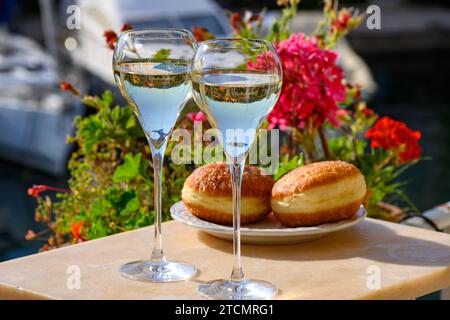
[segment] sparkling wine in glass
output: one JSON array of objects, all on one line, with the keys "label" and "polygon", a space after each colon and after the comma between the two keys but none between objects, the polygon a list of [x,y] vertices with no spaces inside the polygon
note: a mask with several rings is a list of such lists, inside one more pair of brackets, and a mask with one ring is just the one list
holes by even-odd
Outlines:
[{"label": "sparkling wine in glass", "polygon": [[217,39],[203,42],[194,56],[191,73],[193,93],[194,98],[200,109],[205,112],[211,125],[221,132],[221,140],[230,169],[232,184],[233,214],[233,244],[234,264],[230,278],[223,280],[216,280],[200,285],[199,290],[200,294],[209,298],[218,299],[269,299],[276,294],[277,288],[267,281],[246,279],[241,265],[240,242],[240,209],[241,183],[246,157],[256,137],[257,130],[273,108],[280,94],[282,82],[282,70],[276,51],[269,42],[262,40],[236,39]]},{"label": "sparkling wine in glass", "polygon": [[113,63],[114,78],[122,94],[132,106],[149,142],[152,155],[152,163],[154,170],[154,200],[155,222],[154,246],[150,260],[130,262],[122,266],[120,271],[123,276],[135,280],[155,282],[171,282],[189,279],[197,273],[197,269],[188,263],[166,260],[163,249],[163,245],[161,225],[162,213],[161,201],[162,183],[162,169],[164,154],[169,137],[180,113],[191,95],[191,88],[190,75],[191,61],[196,49],[196,43],[191,33],[187,30],[175,29],[150,29],[146,30],[131,30],[122,33],[118,41],[114,52]]}]

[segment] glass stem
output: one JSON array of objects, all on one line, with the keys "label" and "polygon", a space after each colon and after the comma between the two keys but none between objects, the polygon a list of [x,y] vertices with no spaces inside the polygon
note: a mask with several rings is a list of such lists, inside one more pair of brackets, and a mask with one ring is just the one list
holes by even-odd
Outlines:
[{"label": "glass stem", "polygon": [[167,143],[167,141],[161,145],[157,147],[151,143],[151,148],[153,165],[154,173],[154,245],[152,253],[151,260],[155,262],[162,262],[166,261],[163,250],[162,230],[161,226],[162,220],[162,174],[164,155]]},{"label": "glass stem", "polygon": [[234,264],[233,269],[231,275],[231,281],[242,282],[240,281],[246,280],[242,269],[241,260],[241,254],[240,231],[240,219],[241,213],[240,209],[241,188],[241,184],[245,162],[245,157],[244,160],[236,163],[230,164],[230,170],[232,182],[232,192],[233,214],[233,246]]}]

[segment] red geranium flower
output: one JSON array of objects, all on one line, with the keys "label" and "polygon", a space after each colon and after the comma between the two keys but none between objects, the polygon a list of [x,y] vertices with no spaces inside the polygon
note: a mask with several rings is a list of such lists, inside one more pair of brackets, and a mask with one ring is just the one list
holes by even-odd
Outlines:
[{"label": "red geranium flower", "polygon": [[86,241],[87,240],[80,235],[80,231],[83,225],[83,221],[81,220],[76,223],[76,225],[74,221],[72,221],[71,226],[71,230],[74,237],[80,242]]},{"label": "red geranium flower", "polygon": [[128,31],[128,30],[132,30],[133,28],[130,24],[124,23],[126,24],[123,24],[121,28],[121,32]]},{"label": "red geranium flower", "polygon": [[248,20],[248,22],[251,22],[249,23],[253,22],[260,21],[263,17],[257,14],[253,14],[253,16],[252,14]]},{"label": "red geranium flower", "polygon": [[231,14],[229,19],[229,23],[235,33],[239,32],[243,24],[243,22],[241,14],[239,12],[235,12]]},{"label": "red geranium flower", "polygon": [[73,85],[68,82],[64,81],[60,81],[60,89],[63,91],[71,92],[73,94],[77,96],[80,96],[80,91],[73,86]]},{"label": "red geranium flower", "polygon": [[54,191],[63,193],[70,192],[69,190],[64,189],[55,187],[51,187],[46,185],[33,185],[33,187],[29,188],[27,191],[28,195],[35,197],[36,197],[40,196],[40,192],[41,193],[48,190],[50,191]]},{"label": "red geranium flower", "polygon": [[34,186],[28,189],[27,191],[28,195],[35,197],[38,197],[40,194],[42,192],[46,190],[47,190],[47,186],[43,185],[34,185]]},{"label": "red geranium flower", "polygon": [[333,21],[333,26],[331,26],[341,32],[346,29],[349,22],[351,18],[351,16],[349,12],[344,11],[343,13],[339,15],[337,19]]},{"label": "red geranium flower", "polygon": [[197,41],[199,42],[207,40],[214,39],[214,35],[209,32],[208,29],[201,27],[197,26],[193,26],[192,29],[193,34],[196,40]]},{"label": "red geranium flower", "polygon": [[26,240],[32,240],[36,238],[36,235],[34,231],[30,230],[28,230],[25,237]]},{"label": "red geranium flower", "polygon": [[418,143],[421,137],[421,131],[414,131],[407,127],[405,123],[391,119],[390,117],[383,117],[378,121],[377,121],[373,127],[366,132],[366,138],[371,140],[371,147],[374,148],[380,147],[386,150],[393,150],[398,154],[400,162],[407,162],[419,158],[422,150]]},{"label": "red geranium flower", "polygon": [[363,112],[364,116],[368,118],[373,116],[375,115],[375,111],[372,109],[366,106],[366,107],[362,109],[362,114]]},{"label": "red geranium flower", "polygon": [[[115,48],[115,45],[118,39],[118,37],[117,33],[112,30],[106,30],[103,35],[105,39],[107,46],[112,50],[116,49]],[[123,24],[120,31],[122,32],[133,29],[133,28],[130,24],[124,23],[126,24]]]},{"label": "red geranium flower", "polygon": [[107,44],[108,47],[112,50],[114,50],[116,42],[117,42],[118,38],[117,34],[114,31],[110,30],[106,30],[103,35]]}]

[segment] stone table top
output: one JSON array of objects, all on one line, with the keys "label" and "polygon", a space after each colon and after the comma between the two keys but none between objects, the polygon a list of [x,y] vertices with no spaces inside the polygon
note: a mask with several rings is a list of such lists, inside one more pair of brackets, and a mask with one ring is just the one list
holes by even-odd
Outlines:
[{"label": "stone table top", "polygon": [[[255,245],[242,245],[244,271],[249,278],[269,280],[279,288],[278,299],[412,299],[450,286],[450,235],[367,218],[357,225],[314,241],[298,244],[269,246]],[[201,299],[196,290],[200,282],[229,277],[232,265],[232,244],[171,220],[163,225],[163,229],[166,255],[171,259],[186,261],[196,265],[200,272],[193,280],[169,284],[136,282],[122,277],[117,271],[123,263],[147,258],[151,252],[153,227],[144,228],[0,263],[0,299]],[[79,289],[73,277],[79,273]]]}]

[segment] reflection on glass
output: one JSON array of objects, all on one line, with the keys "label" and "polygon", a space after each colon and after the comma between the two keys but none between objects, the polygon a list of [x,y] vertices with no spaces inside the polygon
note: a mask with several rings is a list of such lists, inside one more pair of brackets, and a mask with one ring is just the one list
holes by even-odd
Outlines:
[{"label": "reflection on glass", "polygon": [[122,94],[133,107],[146,135],[150,145],[153,159],[154,177],[155,237],[153,252],[149,261],[138,261],[125,264],[119,269],[122,275],[135,280],[157,282],[168,282],[185,280],[195,275],[197,271],[195,267],[183,262],[167,261],[164,254],[161,227],[161,198],[162,186],[161,182],[163,159],[168,139],[180,113],[190,96],[191,86],[189,74],[191,62],[196,46],[191,33],[185,30],[169,29],[151,29],[136,31],[128,31],[121,34],[114,53],[113,66],[115,80]]}]

